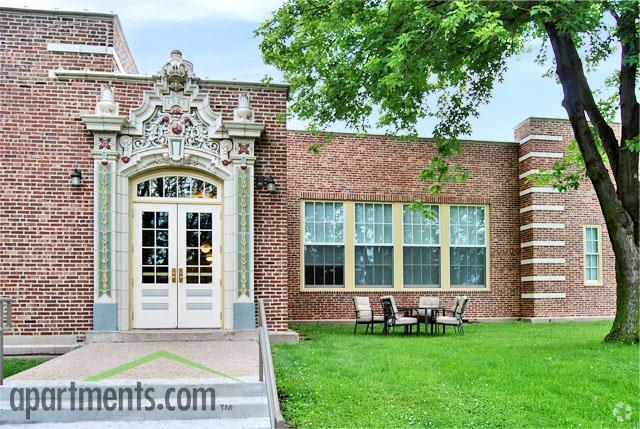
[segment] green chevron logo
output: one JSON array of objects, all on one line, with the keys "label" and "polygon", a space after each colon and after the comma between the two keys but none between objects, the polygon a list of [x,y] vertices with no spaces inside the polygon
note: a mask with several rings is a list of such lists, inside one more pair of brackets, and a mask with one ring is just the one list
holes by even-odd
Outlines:
[{"label": "green chevron logo", "polygon": [[83,381],[95,382],[102,381],[129,370],[162,358],[167,359],[194,368],[241,383],[244,383],[244,381],[206,366],[197,362],[164,350],[160,350],[105,371],[93,376],[88,377]]}]

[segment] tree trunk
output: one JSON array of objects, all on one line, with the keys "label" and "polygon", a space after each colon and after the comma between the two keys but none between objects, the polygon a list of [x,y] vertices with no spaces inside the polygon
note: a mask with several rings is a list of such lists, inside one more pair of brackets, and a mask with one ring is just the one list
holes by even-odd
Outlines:
[{"label": "tree trunk", "polygon": [[634,249],[633,240],[627,240],[629,247],[624,251],[628,253],[628,257],[620,258],[617,254],[615,266],[616,270],[617,294],[617,310],[612,329],[609,334],[605,337],[605,341],[612,342],[639,343],[640,303],[640,296],[639,292],[640,278],[640,268],[638,262],[639,257],[637,248]]},{"label": "tree trunk", "polygon": [[[606,336],[605,341],[620,341],[630,343],[640,342],[640,305],[639,301],[640,275],[640,245],[634,240],[636,225],[640,220],[636,217],[637,210],[626,211],[625,202],[620,197],[599,154],[585,114],[585,97],[583,92],[589,90],[578,53],[570,34],[560,34],[552,22],[545,25],[556,59],[557,73],[563,88],[564,96],[563,103],[585,162],[589,177],[594,187],[604,216],[615,257],[617,292],[617,310],[611,332]],[[638,172],[633,167],[634,163],[617,167],[616,179],[627,182],[629,177],[637,177]],[[627,192],[638,192],[637,178],[635,183],[627,188]],[[636,195],[626,197],[633,201]]]}]

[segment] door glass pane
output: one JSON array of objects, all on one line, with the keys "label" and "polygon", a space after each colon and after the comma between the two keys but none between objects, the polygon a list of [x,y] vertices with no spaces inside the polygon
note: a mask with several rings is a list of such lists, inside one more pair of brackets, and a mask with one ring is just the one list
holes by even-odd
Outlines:
[{"label": "door glass pane", "polygon": [[199,217],[200,219],[200,228],[204,229],[208,229],[212,228],[212,215],[209,213],[201,213]]},{"label": "door glass pane", "polygon": [[143,212],[142,219],[142,227],[145,228],[154,228],[155,226],[155,213],[153,212]]},{"label": "door glass pane", "polygon": [[168,212],[158,212],[156,215],[156,228],[161,229],[168,229],[168,225],[169,217]]},{"label": "door glass pane", "polygon": [[168,247],[168,231],[164,230],[157,230],[156,233],[156,244],[157,246]]},{"label": "door glass pane", "polygon": [[186,263],[188,266],[186,276],[186,282],[189,284],[208,284],[212,283],[212,271],[211,267],[213,262],[212,221],[212,213],[206,213],[186,212],[185,216],[186,226],[185,236],[186,250]]},{"label": "door glass pane", "polygon": [[168,283],[168,266],[169,262],[168,253],[168,212],[158,211],[144,211],[142,214],[142,232],[141,271],[142,283],[149,284],[164,284]]},{"label": "door glass pane", "polygon": [[187,213],[186,216],[186,228],[189,229],[197,229],[198,227],[198,213]]},{"label": "door glass pane", "polygon": [[197,231],[187,231],[186,236],[186,243],[187,247],[199,247],[198,242],[199,244],[199,232]]},{"label": "door glass pane", "polygon": [[143,230],[142,233],[142,245],[145,246],[154,246],[155,241],[154,240],[154,230]]}]

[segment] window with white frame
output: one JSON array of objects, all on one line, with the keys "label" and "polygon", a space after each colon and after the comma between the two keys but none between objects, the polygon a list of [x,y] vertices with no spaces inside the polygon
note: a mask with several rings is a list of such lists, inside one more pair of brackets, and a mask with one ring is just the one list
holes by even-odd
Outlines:
[{"label": "window with white frame", "polygon": [[355,287],[393,287],[393,237],[392,228],[393,224],[392,213],[392,204],[368,203],[355,203]]},{"label": "window with white frame", "polygon": [[[301,286],[306,289],[342,289],[352,291],[363,289],[449,290],[454,289],[486,289],[490,288],[489,263],[489,206],[458,204],[427,204],[424,210],[413,211],[411,204],[400,202],[388,203],[345,201],[303,201],[302,206],[301,228],[303,235],[301,242]],[[601,253],[595,259],[600,265],[596,270],[596,276],[602,276]],[[590,256],[585,262],[585,270],[595,264]],[[598,235],[596,247],[601,252],[601,240]],[[585,271],[585,279],[594,273]],[[594,248],[590,241],[588,249]]]},{"label": "window with white frame", "polygon": [[484,288],[486,284],[487,259],[485,207],[481,206],[454,205],[450,207],[450,282],[451,288]]},{"label": "window with white frame", "polygon": [[440,218],[439,205],[428,205],[423,210],[413,210],[410,204],[403,204],[403,286],[409,288],[416,287],[427,287],[440,288],[441,255],[440,242]]},{"label": "window with white frame", "polygon": [[584,231],[584,275],[586,284],[600,284],[601,280],[601,262],[602,258],[600,226],[585,226]]},{"label": "window with white frame", "polygon": [[344,287],[344,208],[342,202],[305,202],[304,207],[304,282],[306,287]]}]

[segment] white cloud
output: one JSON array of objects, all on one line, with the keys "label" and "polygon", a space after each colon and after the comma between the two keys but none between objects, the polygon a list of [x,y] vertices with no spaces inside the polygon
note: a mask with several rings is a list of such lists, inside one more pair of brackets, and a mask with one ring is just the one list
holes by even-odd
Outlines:
[{"label": "white cloud", "polygon": [[[0,0],[0,6],[39,9],[57,9],[61,10],[117,13],[126,26],[152,22],[187,22],[201,20],[236,20],[252,22],[261,22],[284,1],[282,0],[154,0],[111,0],[107,1],[93,0]],[[170,27],[165,30],[170,32]]]}]

